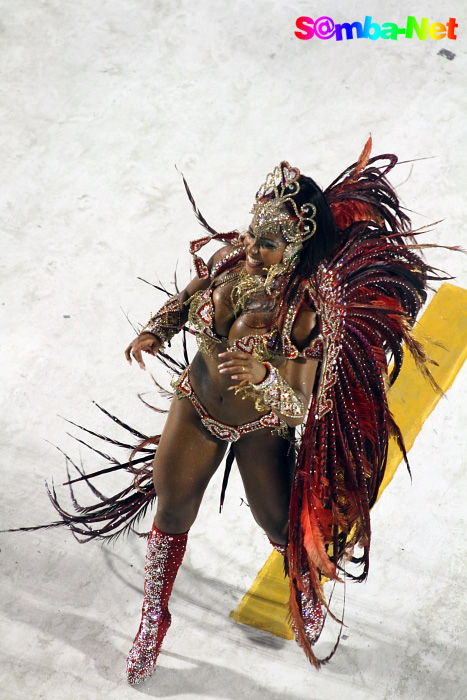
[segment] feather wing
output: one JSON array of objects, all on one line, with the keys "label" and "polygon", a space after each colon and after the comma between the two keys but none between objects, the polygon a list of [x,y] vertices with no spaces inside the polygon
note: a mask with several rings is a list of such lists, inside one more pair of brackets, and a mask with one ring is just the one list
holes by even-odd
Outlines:
[{"label": "feather wing", "polygon": [[[347,560],[357,565],[361,571],[345,572],[345,577],[362,582],[368,575],[371,534],[370,509],[375,502],[385,471],[390,436],[394,436],[406,457],[402,436],[388,408],[387,389],[399,373],[403,356],[403,346],[413,355],[418,365],[435,386],[427,366],[429,360],[422,346],[413,339],[410,330],[425,299],[428,279],[440,279],[439,273],[424,262],[404,238],[405,219],[384,211],[384,205],[378,209],[372,201],[373,210],[379,215],[365,220],[356,219],[342,234],[339,247],[328,262],[320,267],[310,282],[309,294],[321,318],[324,352],[318,388],[310,409],[300,447],[291,498],[288,555],[291,588],[290,609],[299,640],[311,662],[318,666],[322,662],[314,655],[305,633],[298,593],[306,589],[307,582],[311,583],[314,597],[323,601],[322,576],[336,581]],[[373,170],[372,160],[364,151],[357,165],[360,169],[369,166],[358,175],[369,188],[368,169]],[[338,182],[336,200],[349,194],[346,188],[352,186],[353,169],[347,177]],[[363,550],[360,558],[353,555],[355,545]],[[394,365],[390,376],[388,369],[391,359]]]}]

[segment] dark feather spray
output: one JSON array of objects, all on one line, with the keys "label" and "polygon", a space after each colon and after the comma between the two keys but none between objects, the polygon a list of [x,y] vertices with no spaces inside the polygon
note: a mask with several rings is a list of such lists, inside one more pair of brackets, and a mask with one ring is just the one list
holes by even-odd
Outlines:
[{"label": "dark feather spray", "polygon": [[[429,360],[423,348],[412,336],[411,329],[425,299],[428,281],[444,279],[442,275],[424,262],[411,245],[410,219],[401,210],[397,196],[385,176],[397,161],[396,156],[388,155],[370,158],[370,140],[358,161],[335,180],[325,193],[340,235],[338,247],[311,279],[301,283],[308,286],[310,298],[322,320],[325,330],[326,350],[320,369],[320,381],[309,412],[299,450],[290,506],[290,525],[287,555],[290,581],[290,609],[299,642],[310,660],[317,667],[329,660],[333,652],[325,659],[317,659],[307,636],[300,595],[311,581],[312,590],[307,595],[327,607],[322,579],[338,580],[340,575],[356,581],[364,581],[368,573],[371,535],[370,510],[374,504],[385,472],[389,438],[394,436],[406,460],[403,438],[388,408],[387,390],[399,374],[405,346],[434,387],[439,390],[427,367]],[[359,565],[360,573],[348,571],[348,562]],[[360,557],[353,556],[356,545],[363,551]],[[390,377],[387,372],[391,358],[394,364]]]}]

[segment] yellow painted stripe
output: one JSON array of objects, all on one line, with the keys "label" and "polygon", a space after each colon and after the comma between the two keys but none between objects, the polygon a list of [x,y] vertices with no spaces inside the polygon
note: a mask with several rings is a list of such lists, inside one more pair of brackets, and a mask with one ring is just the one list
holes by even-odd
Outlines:
[{"label": "yellow painted stripe", "polygon": [[277,551],[273,550],[260,571],[250,589],[244,596],[237,609],[229,613],[234,620],[272,633],[277,636],[289,639],[294,637],[288,621],[288,609],[287,605],[289,585],[284,573],[283,557]]},{"label": "yellow painted stripe", "polygon": [[[430,358],[439,365],[430,365],[430,371],[444,393],[449,389],[467,357],[467,290],[445,282],[435,295],[414,329],[414,337],[423,343]],[[400,375],[388,394],[389,406],[402,433],[407,451],[411,448],[426,419],[431,413],[441,397],[432,388],[417,368],[411,354],[406,351]],[[395,445],[391,443],[385,475],[380,488],[379,497],[392,479],[401,460],[400,452]],[[429,337],[445,346],[440,347],[430,342]]]},{"label": "yellow painted stripe", "polygon": [[[437,362],[438,366],[430,365],[432,374],[443,391],[448,390],[467,357],[467,290],[446,283],[441,286],[414,329],[414,336],[423,343],[431,359]],[[289,584],[284,575],[282,558],[274,549],[236,610],[229,613],[235,621],[268,631],[280,637],[292,639],[293,635],[288,620],[288,608]],[[440,398],[416,367],[411,355],[406,352],[401,373],[389,393],[389,406],[402,432],[407,450],[411,448],[424,422],[436,405]],[[378,498],[392,479],[401,460],[401,455],[395,443],[390,443],[385,476],[381,486]],[[443,349],[426,338],[443,343]]]}]

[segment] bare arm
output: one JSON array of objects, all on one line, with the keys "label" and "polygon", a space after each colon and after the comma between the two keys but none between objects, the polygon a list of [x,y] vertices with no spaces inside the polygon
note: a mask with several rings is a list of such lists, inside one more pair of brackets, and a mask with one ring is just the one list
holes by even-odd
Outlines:
[{"label": "bare arm", "polygon": [[[291,427],[299,425],[303,422],[311,397],[315,381],[318,362],[314,360],[299,358],[286,361],[285,365],[278,370],[272,367],[267,363],[260,362],[251,355],[240,351],[228,352],[218,354],[221,363],[218,371],[222,374],[230,374],[232,379],[240,381],[230,389],[236,391],[244,387],[244,393],[260,400],[264,391],[265,403]],[[300,349],[306,348],[314,334],[317,320],[316,313],[309,307],[305,307],[297,316],[292,333],[292,339],[295,345]],[[283,413],[280,409],[281,405],[290,407],[287,413]],[[267,384],[268,376],[272,373],[271,379],[275,381]],[[281,376],[273,377],[276,373]]]},{"label": "bare arm", "polygon": [[[311,398],[315,381],[318,364],[316,360],[298,358],[287,362],[283,371],[279,372],[294,392],[301,400],[305,408],[305,412],[309,405]],[[291,417],[281,416],[286,423],[292,427],[300,425],[304,421],[304,416],[295,418]]]},{"label": "bare arm", "polygon": [[[249,354],[239,351],[227,352],[218,355],[222,362],[219,366],[220,374],[230,374],[233,380],[240,380],[239,383],[228,388],[236,392],[244,387],[244,393],[253,399],[262,397],[262,387],[271,372],[278,373],[283,381],[279,385],[277,381],[274,386],[274,398],[280,397],[280,401],[275,400],[273,405],[265,399],[266,404],[291,427],[300,425],[303,421],[311,398],[317,370],[317,361],[299,358],[287,361],[280,369],[270,368],[269,363],[260,362]],[[278,405],[291,405],[290,413],[282,413]]]},{"label": "bare arm", "polygon": [[[132,357],[136,360],[141,369],[145,370],[146,368],[143,358],[142,351],[155,356],[163,344],[163,340],[155,332],[147,331],[143,331],[128,346],[125,351],[125,356],[128,362],[132,365]],[[198,291],[206,289],[210,283],[210,278],[201,279],[196,276],[177,296],[179,304],[179,314],[178,331],[184,326],[188,319],[188,307],[184,304],[190,297]],[[213,265],[225,255],[231,248],[231,246],[224,246],[213,255],[208,263],[208,269],[211,270]]]}]

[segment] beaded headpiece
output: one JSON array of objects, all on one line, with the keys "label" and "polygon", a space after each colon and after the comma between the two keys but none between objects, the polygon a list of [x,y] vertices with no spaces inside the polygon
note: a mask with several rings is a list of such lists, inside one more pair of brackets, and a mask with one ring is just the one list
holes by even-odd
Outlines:
[{"label": "beaded headpiece", "polygon": [[[256,202],[252,208],[253,218],[251,225],[252,232],[257,235],[264,232],[276,232],[279,226],[282,234],[288,243],[302,243],[313,236],[316,231],[316,206],[311,203],[304,203],[299,209],[293,197],[297,195],[300,190],[299,178],[301,173],[298,168],[291,167],[287,161],[283,161],[272,172],[268,174],[265,181],[256,194]],[[293,220],[285,207],[286,203],[290,204],[297,218],[297,222]],[[274,198],[268,198],[273,194]]]},{"label": "beaded headpiece", "polygon": [[[266,178],[256,194],[256,201],[252,209],[253,219],[250,225],[251,232],[257,237],[269,233],[275,233],[279,230],[287,243],[281,263],[274,265],[269,269],[266,281],[266,288],[270,290],[273,279],[285,273],[295,266],[304,242],[313,236],[316,232],[316,206],[309,202],[305,203],[299,208],[293,198],[300,192],[300,172],[298,168],[293,167],[286,161],[282,161]],[[296,220],[292,218],[286,204],[292,207]]]},{"label": "beaded headpiece", "polygon": [[[299,209],[293,198],[300,190],[300,172],[297,168],[291,167],[287,161],[283,161],[272,172],[268,174],[265,181],[256,194],[256,201],[252,209],[253,217],[250,230],[257,236],[267,232],[281,232],[287,243],[283,256],[282,262],[271,267],[268,274],[266,288],[270,290],[270,285],[273,279],[291,268],[296,262],[303,242],[312,237],[316,231],[316,207],[311,203],[305,203]],[[225,243],[230,243],[234,246],[228,257],[232,259],[240,257],[242,252],[241,238],[236,230],[226,234],[217,232],[209,226],[197,207],[187,183],[182,174],[185,188],[198,220],[208,230],[209,235],[194,241],[190,244],[190,251],[193,256],[198,278],[206,278],[210,274],[206,264],[196,253],[211,240],[219,240]],[[226,261],[223,259],[216,264],[211,271],[212,278]],[[291,217],[285,206],[286,202],[290,204],[296,216],[296,221]]]}]

